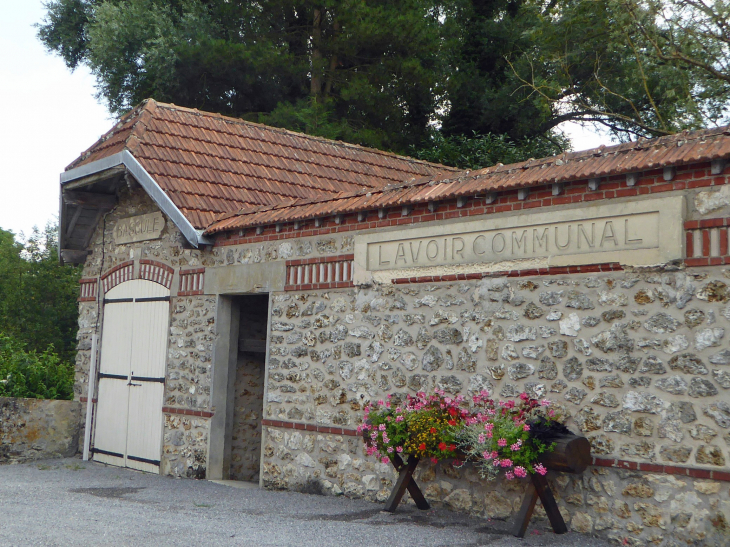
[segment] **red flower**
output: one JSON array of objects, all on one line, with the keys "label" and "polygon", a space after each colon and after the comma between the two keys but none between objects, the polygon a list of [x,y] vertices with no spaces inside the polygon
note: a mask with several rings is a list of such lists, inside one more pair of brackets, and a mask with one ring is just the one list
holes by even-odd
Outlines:
[{"label": "red flower", "polygon": [[437,429],[433,427],[429,429],[431,434],[435,434],[437,433]]},{"label": "red flower", "polygon": [[449,425],[454,426],[456,425],[456,421],[452,419],[447,422]]},{"label": "red flower", "polygon": [[425,443],[421,443],[418,448],[420,449],[418,450],[425,451],[426,447],[426,445]]},{"label": "red flower", "polygon": [[453,444],[449,445],[449,451],[454,451],[456,448],[457,447]]},{"label": "red flower", "polygon": [[445,442],[440,442],[438,446],[439,450],[444,451],[447,449],[447,446]]},{"label": "red flower", "polygon": [[448,412],[451,416],[455,416],[459,413],[458,412],[455,408],[451,407],[452,408],[449,408]]}]

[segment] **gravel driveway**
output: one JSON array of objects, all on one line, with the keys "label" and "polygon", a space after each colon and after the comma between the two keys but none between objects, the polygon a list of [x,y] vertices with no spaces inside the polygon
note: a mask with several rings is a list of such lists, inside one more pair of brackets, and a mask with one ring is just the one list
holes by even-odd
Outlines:
[{"label": "gravel driveway", "polygon": [[529,529],[525,540],[518,540],[508,534],[509,523],[474,519],[442,509],[423,512],[411,507],[401,507],[396,514],[382,513],[380,505],[360,500],[261,490],[256,487],[240,488],[205,481],[179,480],[86,462],[74,458],[0,467],[0,545],[5,546],[105,546],[227,546],[231,545],[316,547],[433,546],[560,546],[605,547],[608,543],[573,533],[559,536],[547,531],[548,524],[542,520]]}]

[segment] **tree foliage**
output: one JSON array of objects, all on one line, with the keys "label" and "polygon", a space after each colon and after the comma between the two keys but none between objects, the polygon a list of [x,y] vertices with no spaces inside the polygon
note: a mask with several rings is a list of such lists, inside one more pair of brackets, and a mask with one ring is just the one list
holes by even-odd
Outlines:
[{"label": "tree foliage", "polygon": [[434,131],[429,146],[424,145],[412,151],[413,156],[423,160],[473,170],[500,163],[505,164],[521,162],[526,160],[556,155],[569,148],[569,144],[566,138],[560,135],[551,138],[537,137],[523,140],[517,144],[505,134],[497,135],[490,133],[484,135],[474,134],[470,136],[458,134],[445,136],[440,132]]},{"label": "tree foliage", "polygon": [[77,301],[80,267],[60,266],[58,259],[57,227],[49,225],[42,232],[37,229],[23,242],[18,242],[12,233],[0,229],[0,330],[26,346],[29,351],[42,354],[52,347],[62,361],[72,362],[75,356],[78,309]]},{"label": "tree foliage", "polygon": [[62,361],[51,346],[41,353],[27,350],[26,345],[15,338],[4,334],[0,331],[0,396],[11,397],[54,399],[73,399],[74,369],[71,363]]},{"label": "tree foliage", "polygon": [[[404,0],[396,3],[383,0],[264,0],[254,3],[235,0],[49,0],[47,17],[39,27],[39,36],[48,49],[61,55],[71,69],[86,63],[97,77],[99,94],[118,115],[148,97],[398,152],[448,159],[456,155],[453,147],[480,148],[496,136],[511,144],[506,152],[518,150],[537,158],[547,142],[562,150],[567,142],[558,138],[560,124],[566,120],[601,124],[620,138],[661,135],[723,122],[730,96],[729,1],[687,0]],[[474,155],[494,162],[497,153]],[[447,150],[433,151],[442,143]]]},{"label": "tree foliage", "polygon": [[518,91],[548,108],[551,114],[537,121],[541,130],[548,130],[565,120],[600,123],[621,139],[637,136],[658,136],[726,122],[726,108],[730,98],[728,83],[728,37],[721,31],[730,24],[728,2],[720,0],[711,4],[693,0],[605,0],[598,2],[568,1],[549,3],[536,17],[543,22],[529,30],[529,39],[535,45],[511,61],[514,73],[521,83]]},{"label": "tree foliage", "polygon": [[48,15],[38,31],[42,42],[63,57],[70,69],[87,63],[97,78],[100,95],[107,100],[111,111],[118,115],[148,97],[255,120],[266,114],[270,123],[299,118],[316,133],[323,126],[327,135],[336,127],[335,136],[377,147],[402,150],[424,138],[426,126],[436,106],[443,72],[438,55],[442,23],[432,1],[406,0],[396,3],[383,0],[322,1],[266,0],[256,3],[216,0],[52,0],[48,5]]}]

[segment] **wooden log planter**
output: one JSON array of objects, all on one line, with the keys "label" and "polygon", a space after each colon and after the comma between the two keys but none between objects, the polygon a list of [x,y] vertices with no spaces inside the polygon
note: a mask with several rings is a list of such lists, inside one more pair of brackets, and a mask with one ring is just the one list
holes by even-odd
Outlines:
[{"label": "wooden log planter", "polygon": [[[568,531],[546,477],[535,473],[530,476],[530,483],[524,497],[513,528],[513,535],[520,538],[524,537],[538,498],[540,499],[554,532],[559,535]],[[539,460],[548,470],[577,474],[581,474],[591,462],[590,443],[585,437],[568,434],[562,434],[550,440],[555,443],[554,450],[542,454]],[[391,454],[391,462],[399,475],[383,510],[390,512],[395,511],[407,489],[419,510],[430,510],[430,505],[423,495],[413,476],[421,459],[410,454],[405,462],[399,455]],[[366,442],[368,437],[364,435]]]}]

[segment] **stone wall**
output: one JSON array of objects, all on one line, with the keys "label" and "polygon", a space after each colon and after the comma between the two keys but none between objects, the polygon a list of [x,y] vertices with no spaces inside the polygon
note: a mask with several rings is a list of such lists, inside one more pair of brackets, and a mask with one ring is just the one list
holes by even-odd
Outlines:
[{"label": "stone wall", "polygon": [[[730,271],[719,266],[686,268],[681,261],[659,267],[606,273],[524,277],[487,277],[478,281],[370,285],[352,289],[274,293],[263,418],[303,425],[355,429],[366,401],[438,387],[450,393],[468,395],[486,388],[503,399],[523,391],[553,400],[569,426],[590,438],[595,457],[647,465],[679,465],[695,469],[727,471],[730,422],[730,286]],[[582,478],[554,475],[561,508],[575,530],[597,533],[630,544],[723,540],[730,513],[727,484],[690,477],[593,467]],[[162,472],[175,476],[205,478],[207,463],[211,404],[213,350],[216,338],[216,296],[176,297],[177,273],[173,285],[165,403],[166,411]],[[94,277],[123,261],[150,258],[174,267],[218,267],[340,255],[354,252],[354,231],[298,238],[293,233],[269,235],[286,239],[239,244],[236,236],[207,251],[186,249],[181,235],[169,220],[160,240],[114,246],[112,231],[118,218],[156,211],[155,204],[138,189],[124,192],[118,205],[95,234],[83,277]],[[391,467],[364,457],[360,439],[349,435],[264,427],[262,480],[266,486],[385,500],[394,477]],[[418,470],[429,499],[456,509],[494,518],[513,516],[524,483],[484,483],[472,469],[439,465]],[[687,198],[689,221],[730,215],[726,186],[708,191],[697,181],[682,191]],[[91,332],[96,321],[96,303],[81,303],[76,396],[85,396]],[[250,380],[238,375],[238,387]],[[249,405],[236,403],[245,415]]]},{"label": "stone wall", "polygon": [[0,463],[16,463],[49,458],[69,457],[77,454],[82,417],[82,405],[75,401],[11,398],[4,397],[0,399]]},{"label": "stone wall", "polygon": [[231,446],[232,452],[231,456],[230,479],[258,482],[260,473],[262,418],[265,378],[265,352],[247,352],[243,340],[254,340],[262,342],[262,347],[265,347],[268,318],[268,295],[244,296],[241,303],[238,356],[235,383],[235,395],[233,415],[233,428]]},{"label": "stone wall", "polygon": [[[211,403],[212,359],[215,336],[215,297],[201,296],[177,297],[172,299],[172,308],[164,401],[165,409],[169,411],[209,411]],[[209,431],[209,418],[166,413],[163,440],[161,472],[172,476],[204,479],[206,475]]]},{"label": "stone wall", "polygon": [[[176,297],[177,274],[172,285],[171,309],[164,405],[170,409],[210,410],[210,394],[213,340],[215,336],[215,297],[203,296]],[[151,259],[165,264],[173,268],[202,266],[206,255],[212,265],[211,254],[195,249],[186,248],[184,238],[168,217],[160,239],[119,245],[114,241],[114,229],[119,219],[159,211],[156,205],[141,188],[131,190],[125,188],[120,193],[118,206],[101,221],[91,240],[90,253],[85,263],[82,277],[95,278],[117,265],[130,260]],[[177,476],[205,478],[208,442],[208,417],[166,414],[161,468],[164,473]],[[96,302],[80,302],[80,310],[74,393],[77,400],[87,396],[92,333],[97,326],[97,314],[104,309]],[[100,315],[98,329],[100,335],[104,315]]]},{"label": "stone wall", "polygon": [[232,449],[230,475],[230,480],[238,480],[258,482],[259,478],[261,449],[262,410],[264,390],[265,364],[265,354],[239,353],[235,387],[235,395],[233,419],[233,428],[231,445]]},{"label": "stone wall", "polygon": [[[376,286],[361,289],[276,294],[274,300],[265,418],[353,429],[360,420],[363,403],[393,393],[400,399],[407,393],[437,387],[451,394],[470,395],[485,388],[505,400],[526,391],[536,397],[552,399],[569,426],[590,438],[594,456],[649,463],[676,464],[725,470],[728,462],[730,365],[730,270],[715,268],[686,270],[670,267],[665,269],[537,278],[489,278],[471,282]],[[322,435],[269,430],[264,450],[265,484],[296,489],[316,480],[328,494],[343,492],[381,500],[387,493],[394,475],[388,467],[363,458],[361,447],[327,450],[334,441]],[[659,506],[655,495],[614,497],[637,480],[659,490],[659,478],[650,479],[614,470],[596,469],[583,479],[559,478],[565,482],[562,508],[578,520],[573,525],[586,531],[623,530],[647,539],[664,531],[646,524],[654,520],[642,516],[659,510],[664,528],[672,524],[671,501]],[[487,493],[473,470],[456,470],[441,467],[428,487],[429,497],[487,516],[495,516],[484,498]],[[696,506],[680,510],[694,515],[687,525],[691,530],[707,525],[709,512],[700,525],[702,510],[711,510],[690,479],[671,496],[682,494]],[[496,489],[514,511],[518,496],[507,495],[520,485],[501,485]],[[612,510],[613,498],[626,501],[632,525]],[[717,511],[730,511],[730,506],[714,498]]]},{"label": "stone wall", "polygon": [[[177,272],[172,287],[170,330],[164,406],[174,411],[166,414],[161,467],[163,473],[175,476],[205,478],[209,429],[209,417],[174,413],[189,411],[212,413],[210,396],[214,341],[217,335],[215,326],[216,298],[208,295],[177,297]],[[168,218],[160,239],[117,245],[114,240],[114,229],[119,219],[159,211],[157,207],[143,190],[124,188],[119,195],[119,205],[101,221],[91,240],[90,253],[85,263],[82,278],[95,278],[117,265],[130,260],[153,259],[174,268],[211,267],[238,264],[255,264],[297,257],[321,257],[353,252],[353,235],[336,235],[281,242],[251,244],[232,247],[215,247],[211,252],[186,248],[183,236]],[[81,302],[76,363],[75,400],[87,397],[92,334],[97,327],[100,334],[102,318],[98,302]]]}]

